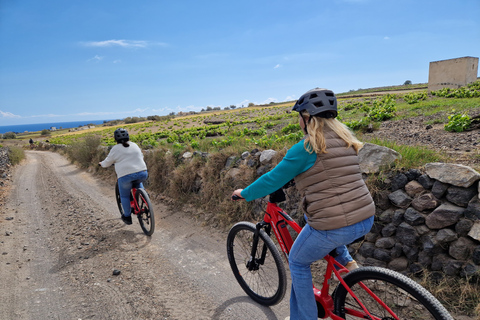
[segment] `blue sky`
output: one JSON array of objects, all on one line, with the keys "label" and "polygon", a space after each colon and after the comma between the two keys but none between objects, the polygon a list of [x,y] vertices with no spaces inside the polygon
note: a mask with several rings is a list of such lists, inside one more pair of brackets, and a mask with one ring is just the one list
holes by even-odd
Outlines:
[{"label": "blue sky", "polygon": [[339,93],[354,89],[403,84],[407,80],[417,83],[427,82],[429,62],[467,56],[480,57],[480,0],[435,1],[411,0],[292,0],[192,1],[140,0],[136,1],[74,0],[0,0],[0,125],[107,119],[120,119],[130,116],[164,115],[171,112],[198,111],[205,107],[247,106],[249,102],[264,103],[294,100],[313,87],[325,87]]}]

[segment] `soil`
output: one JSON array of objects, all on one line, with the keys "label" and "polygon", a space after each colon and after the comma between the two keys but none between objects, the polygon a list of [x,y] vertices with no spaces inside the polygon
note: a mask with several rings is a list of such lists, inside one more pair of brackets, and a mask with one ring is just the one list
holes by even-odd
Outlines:
[{"label": "soil", "polygon": [[279,305],[269,308],[258,305],[245,294],[237,283],[229,267],[225,248],[226,232],[206,226],[202,215],[187,208],[182,212],[171,211],[160,199],[153,199],[156,221],[156,231],[150,238],[144,235],[137,221],[128,226],[121,221],[115,200],[113,183],[97,179],[83,170],[77,168],[57,153],[37,151],[26,151],[26,160],[14,169],[2,190],[6,192],[0,206],[0,312],[2,319],[229,319],[284,319],[288,314],[288,294]]},{"label": "soil", "polygon": [[432,116],[420,116],[412,118],[394,121],[386,121],[382,123],[379,129],[369,133],[365,133],[363,139],[364,141],[372,138],[376,138],[389,141],[393,141],[399,144],[414,146],[421,146],[441,152],[449,158],[446,162],[465,165],[480,171],[480,130],[476,118],[475,118],[470,130],[463,132],[449,132],[444,129],[444,123],[428,124],[439,118],[439,114]]}]

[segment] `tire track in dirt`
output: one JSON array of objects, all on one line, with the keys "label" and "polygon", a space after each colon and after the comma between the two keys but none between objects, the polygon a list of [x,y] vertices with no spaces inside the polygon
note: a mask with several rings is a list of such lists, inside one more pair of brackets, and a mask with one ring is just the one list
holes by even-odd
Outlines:
[{"label": "tire track in dirt", "polygon": [[[236,282],[227,262],[224,233],[202,226],[186,214],[172,211],[160,203],[154,203],[157,226],[153,237],[145,237],[135,218],[132,226],[125,226],[119,218],[112,184],[98,180],[72,165],[59,154],[47,152],[28,151],[26,160],[14,173],[14,190],[0,213],[0,246],[9,254],[1,256],[0,277],[13,279],[0,288],[0,294],[5,297],[0,303],[0,314],[7,314],[12,319],[281,319],[288,315],[288,296],[277,306],[270,308],[260,306],[247,297]],[[121,272],[117,277],[111,274],[115,268]],[[8,230],[14,230],[13,235],[3,236]],[[10,215],[14,220],[4,220]]]}]

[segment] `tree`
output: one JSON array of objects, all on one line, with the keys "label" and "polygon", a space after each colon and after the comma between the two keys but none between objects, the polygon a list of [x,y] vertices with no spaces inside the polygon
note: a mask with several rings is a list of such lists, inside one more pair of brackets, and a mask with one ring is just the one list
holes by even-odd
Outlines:
[{"label": "tree", "polygon": [[410,80],[406,80],[403,85],[411,85],[412,83],[412,81]]},{"label": "tree", "polygon": [[232,109],[232,110],[236,108],[236,105],[230,105],[230,109]]},{"label": "tree", "polygon": [[253,107],[255,104],[252,102],[251,101],[248,105],[248,107]]}]

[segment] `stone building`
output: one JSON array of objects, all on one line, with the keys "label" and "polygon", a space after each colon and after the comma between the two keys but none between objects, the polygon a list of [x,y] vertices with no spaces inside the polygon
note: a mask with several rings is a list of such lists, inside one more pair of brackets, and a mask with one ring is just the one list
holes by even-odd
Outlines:
[{"label": "stone building", "polygon": [[455,89],[473,82],[477,80],[479,57],[466,57],[430,62],[429,71],[428,90],[432,91],[441,89],[447,87]]}]

